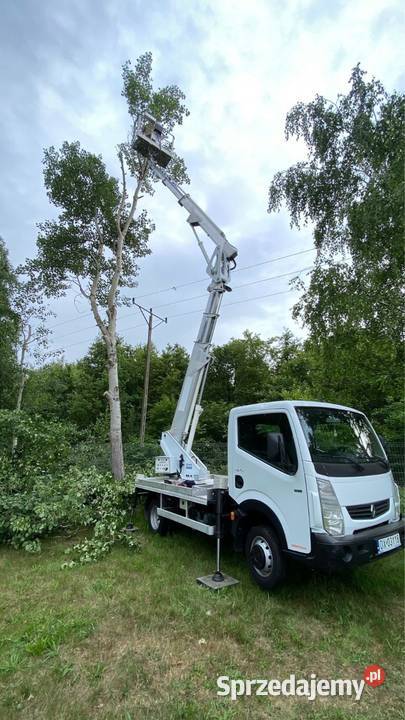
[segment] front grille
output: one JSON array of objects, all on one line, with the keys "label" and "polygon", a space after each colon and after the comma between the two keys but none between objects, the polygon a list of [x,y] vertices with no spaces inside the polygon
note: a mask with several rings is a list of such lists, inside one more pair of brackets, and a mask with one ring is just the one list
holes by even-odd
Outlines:
[{"label": "front grille", "polygon": [[389,510],[389,506],[390,502],[388,499],[383,500],[367,504],[358,505],[352,506],[348,506],[347,510],[351,518],[355,520],[369,519],[373,519],[382,515]]}]

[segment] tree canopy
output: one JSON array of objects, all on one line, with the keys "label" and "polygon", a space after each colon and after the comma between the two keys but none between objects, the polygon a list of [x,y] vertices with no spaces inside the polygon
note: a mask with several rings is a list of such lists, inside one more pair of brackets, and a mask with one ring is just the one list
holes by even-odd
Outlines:
[{"label": "tree canopy", "polygon": [[307,159],[274,176],[269,189],[269,212],[279,210],[284,202],[289,210],[292,226],[310,225],[313,229],[317,256],[308,287],[301,281],[295,282],[302,294],[292,313],[309,329],[308,347],[313,361],[313,384],[320,387],[325,399],[356,405],[390,422],[398,418],[398,406],[403,396],[403,329],[402,322],[404,307],[403,281],[404,263],[403,245],[404,231],[404,151],[405,95],[395,92],[389,94],[377,79],[367,80],[365,71],[358,65],[351,72],[349,93],[337,97],[336,102],[318,95],[312,102],[296,104],[287,115],[285,129],[286,137],[304,140],[307,150]]},{"label": "tree canopy", "polygon": [[403,305],[402,284],[403,280],[404,196],[404,138],[405,95],[397,93],[388,94],[378,80],[365,80],[366,73],[358,65],[352,70],[348,95],[338,95],[335,103],[319,95],[309,104],[297,103],[287,115],[285,130],[286,136],[304,140],[308,153],[308,159],[276,174],[270,186],[268,211],[279,210],[283,201],[287,204],[292,225],[312,224],[318,255],[309,287],[295,309],[295,316],[301,318],[313,332],[325,337],[343,326],[348,330],[362,328],[385,335],[397,340],[400,333]]},{"label": "tree canopy", "polygon": [[[60,211],[57,219],[40,222],[37,242],[38,256],[27,263],[27,270],[38,278],[48,296],[63,296],[69,288],[76,287],[89,303],[106,348],[106,366],[108,370],[107,389],[104,394],[109,403],[110,431],[113,474],[118,480],[124,476],[124,464],[122,448],[122,427],[117,350],[117,307],[130,300],[122,295],[123,288],[135,287],[138,270],[137,261],[149,253],[148,240],[154,226],[145,209],[138,212],[138,204],[143,195],[153,193],[154,177],[147,159],[137,151],[132,137],[145,111],[153,114],[162,124],[167,132],[171,132],[188,112],[183,102],[184,94],[175,84],[154,90],[152,78],[152,54],[146,53],[138,58],[133,69],[129,60],[122,67],[123,95],[126,99],[131,123],[129,139],[118,146],[117,155],[120,180],[110,175],[101,156],[83,149],[78,142],[63,142],[59,151],[52,146],[44,151],[44,183],[50,202]],[[188,181],[183,160],[175,156],[168,165],[168,173],[180,181]]]}]

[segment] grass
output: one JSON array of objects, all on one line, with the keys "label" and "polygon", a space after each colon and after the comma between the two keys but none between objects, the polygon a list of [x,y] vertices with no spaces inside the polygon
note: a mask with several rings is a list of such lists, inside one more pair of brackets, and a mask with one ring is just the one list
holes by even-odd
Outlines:
[{"label": "grass", "polygon": [[[75,540],[55,538],[44,543],[42,554],[34,556],[4,548],[0,551],[0,574],[2,586],[0,601],[0,719],[71,720],[156,720],[232,720],[236,719],[373,720],[400,717],[403,692],[401,659],[403,582],[401,553],[337,578],[294,570],[284,587],[268,595],[251,583],[242,558],[225,549],[224,569],[241,580],[238,586],[215,593],[196,585],[195,578],[214,569],[214,547],[209,539],[181,529],[166,538],[147,535],[142,517],[138,519],[142,549],[137,555],[119,547],[102,562],[69,570],[60,570],[64,549]],[[323,698],[312,701],[290,697],[246,697],[234,701],[216,696],[218,675],[246,678],[286,678],[293,672],[297,677],[308,677],[312,671],[325,678],[360,678],[366,665],[379,662],[386,670],[386,684],[373,690],[367,686],[359,703],[350,698]]]}]

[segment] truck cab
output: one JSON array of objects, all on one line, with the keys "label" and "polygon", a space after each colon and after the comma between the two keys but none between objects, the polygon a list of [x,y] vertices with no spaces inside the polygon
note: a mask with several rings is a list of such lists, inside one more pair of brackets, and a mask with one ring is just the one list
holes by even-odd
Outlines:
[{"label": "truck cab", "polygon": [[255,580],[264,587],[272,587],[282,577],[285,555],[313,566],[332,570],[364,563],[400,549],[404,542],[404,525],[400,518],[399,492],[392,475],[387,457],[378,437],[364,414],[352,408],[334,404],[303,401],[279,401],[233,408],[229,415],[228,444],[229,495],[237,508],[239,520],[235,533],[236,543],[244,543],[251,572]]}]

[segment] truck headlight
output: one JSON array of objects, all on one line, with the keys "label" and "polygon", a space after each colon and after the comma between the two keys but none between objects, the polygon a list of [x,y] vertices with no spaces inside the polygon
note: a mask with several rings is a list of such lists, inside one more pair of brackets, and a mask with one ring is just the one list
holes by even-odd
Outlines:
[{"label": "truck headlight", "polygon": [[317,482],[324,528],[330,535],[340,536],[344,534],[344,521],[341,507],[338,501],[332,485],[329,480],[317,478]]},{"label": "truck headlight", "polygon": [[400,518],[400,498],[399,489],[396,483],[392,480],[393,490],[394,509],[395,515],[395,521],[399,520]]}]

